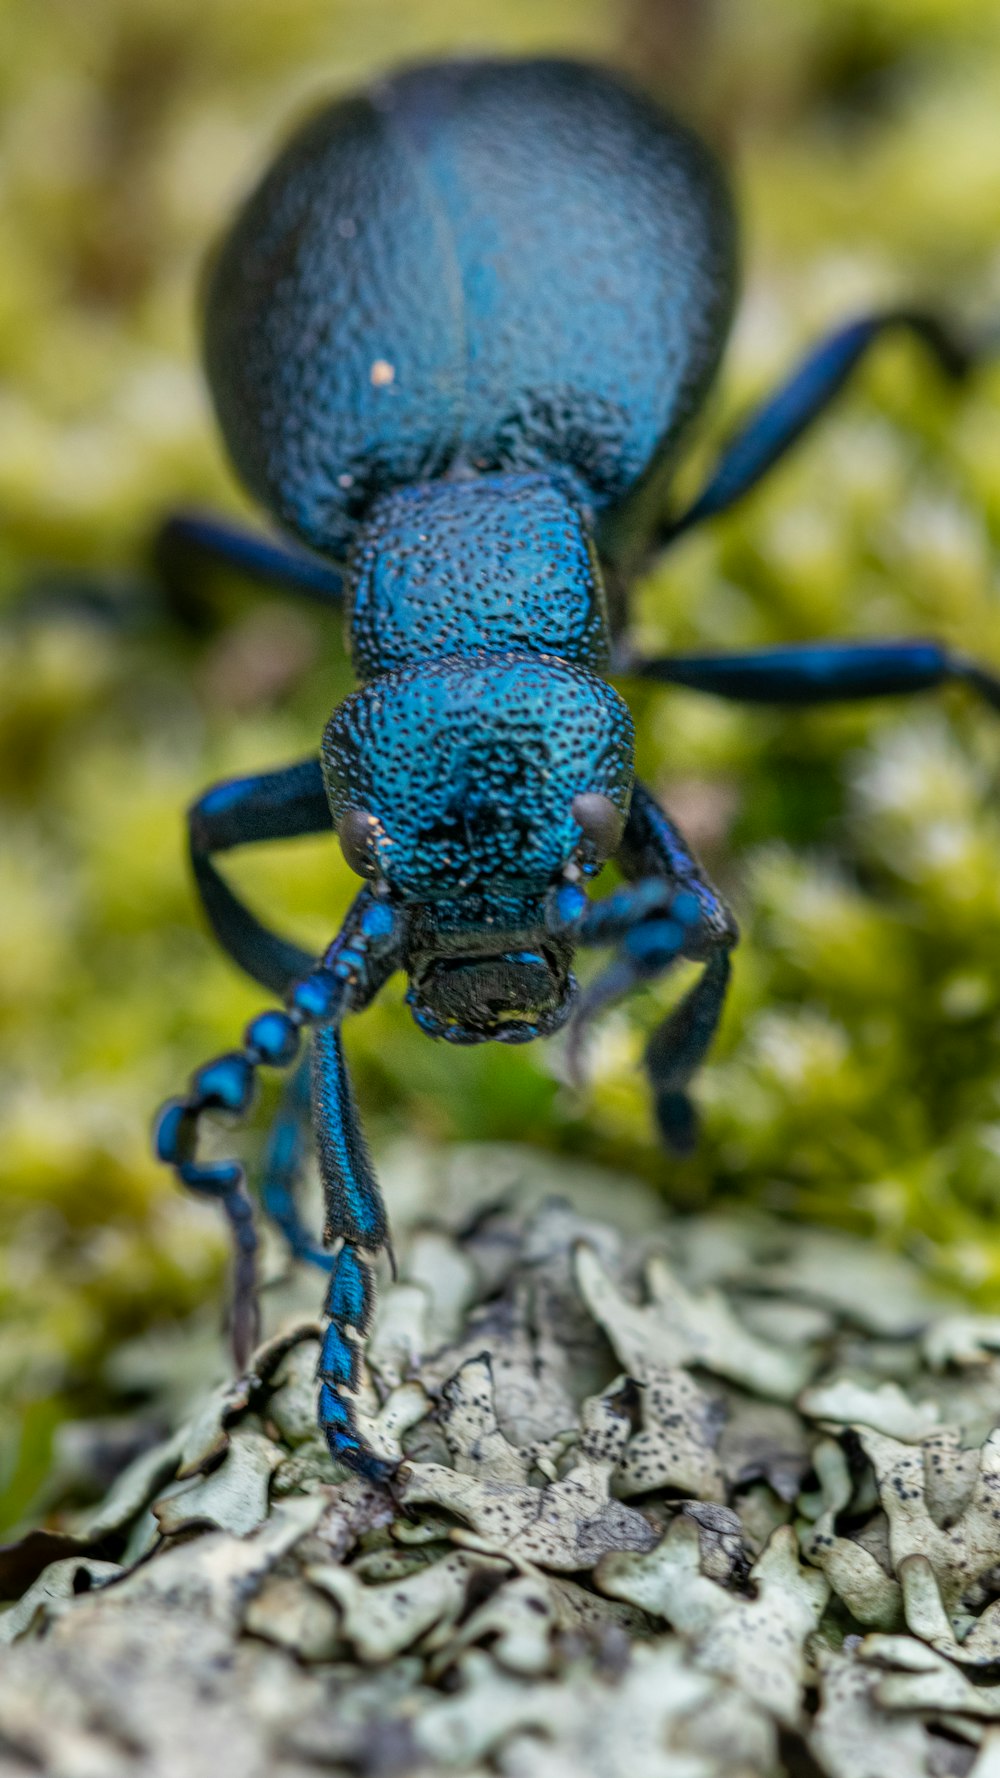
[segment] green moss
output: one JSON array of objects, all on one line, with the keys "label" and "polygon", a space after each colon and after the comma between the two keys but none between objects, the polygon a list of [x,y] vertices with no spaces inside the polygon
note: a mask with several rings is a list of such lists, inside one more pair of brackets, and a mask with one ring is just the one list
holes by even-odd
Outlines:
[{"label": "green moss", "polygon": [[[745,307],[705,442],[826,323],[873,300],[917,292],[982,315],[995,297],[1000,164],[994,148],[1000,26],[988,0],[897,5],[780,0],[721,7],[717,33],[700,50],[664,26],[657,10],[547,1],[463,10],[455,1],[242,0],[213,6],[50,3],[2,16],[0,379],[0,575],[11,596],[44,570],[105,576],[126,595],[156,515],[187,499],[238,507],[199,383],[193,293],[205,246],[290,112],[390,59],[484,45],[519,51],[553,44],[631,64],[655,85],[676,87],[734,159],[746,222]],[[704,1138],[699,1157],[679,1168],[657,1150],[638,1061],[643,1036],[675,994],[671,986],[610,1017],[594,1038],[587,1100],[562,1085],[557,1048],[457,1055],[420,1037],[394,992],[358,1021],[350,1040],[362,1100],[377,1135],[518,1137],[636,1166],[682,1204],[725,1192],[860,1230],[917,1256],[929,1271],[989,1302],[1000,1280],[1000,824],[995,795],[1000,730],[964,696],[780,718],[645,689],[636,694],[641,768],[691,829],[745,928],[730,1013],[702,1090]],[[146,1152],[149,1114],[203,1056],[230,1045],[261,997],[219,958],[200,928],[183,862],[181,810],[214,775],[301,755],[349,681],[335,626],[225,589],[219,595],[232,620],[200,645],[140,626],[120,633],[66,618],[0,636],[0,1028],[4,1049],[0,1183],[0,1437],[18,1513],[46,1471],[50,1430],[66,1414],[102,1411],[116,1399],[104,1362],[124,1335],[167,1323],[221,1291],[222,1235],[203,1208],[183,1201]],[[1000,662],[994,536],[1000,517],[999,370],[954,394],[905,346],[886,346],[835,415],[745,508],[680,548],[637,592],[637,628],[648,645],[719,646],[836,635],[931,632]],[[238,862],[247,891],[320,944],[340,917],[351,881],[335,849],[311,841]]]}]

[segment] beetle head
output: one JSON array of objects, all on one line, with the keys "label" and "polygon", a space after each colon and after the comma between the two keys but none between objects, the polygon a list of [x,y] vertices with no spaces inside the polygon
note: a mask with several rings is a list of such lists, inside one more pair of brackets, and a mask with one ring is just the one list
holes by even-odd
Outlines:
[{"label": "beetle head", "polygon": [[575,854],[589,875],[613,849],[627,812],[633,772],[633,730],[627,707],[612,688],[583,669],[549,657],[518,652],[450,658],[409,666],[372,680],[337,708],[325,731],[322,761],[328,798],[349,864],[364,875],[382,878],[400,901],[416,903],[495,894],[540,897]]},{"label": "beetle head", "polygon": [[463,1029],[514,1041],[513,1028],[521,1018],[548,1030],[565,1017],[571,992],[568,956],[544,938],[544,903],[548,890],[572,860],[588,876],[614,851],[627,811],[633,771],[631,718],[614,690],[584,670],[551,657],[516,652],[451,658],[397,670],[371,681],[336,710],[323,739],[323,767],[331,809],[348,862],[363,874],[382,881],[391,897],[409,906],[411,1002],[420,1021],[444,1028],[443,1035]]}]

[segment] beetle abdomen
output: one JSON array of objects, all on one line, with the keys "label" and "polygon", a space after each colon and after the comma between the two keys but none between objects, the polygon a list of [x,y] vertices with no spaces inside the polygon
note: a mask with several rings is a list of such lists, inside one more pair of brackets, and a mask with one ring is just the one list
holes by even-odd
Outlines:
[{"label": "beetle abdomen", "polygon": [[696,139],[647,101],[602,72],[560,61],[449,64],[406,72],[363,97],[336,103],[301,128],[246,204],[216,261],[209,292],[206,361],[223,429],[237,467],[254,493],[315,548],[342,556],[371,498],[405,482],[441,475],[457,465],[476,471],[536,468],[561,479],[596,512],[620,504],[654,461],[669,451],[712,377],[728,324],[734,280],[729,202],[713,161]]}]

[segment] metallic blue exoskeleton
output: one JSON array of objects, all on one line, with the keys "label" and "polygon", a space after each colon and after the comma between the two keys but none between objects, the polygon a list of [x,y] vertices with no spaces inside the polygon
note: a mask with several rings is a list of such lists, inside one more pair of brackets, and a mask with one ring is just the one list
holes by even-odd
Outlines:
[{"label": "metallic blue exoskeleton", "polygon": [[[657,549],[746,494],[835,395],[867,348],[891,326],[915,332],[949,375],[962,375],[976,354],[930,315],[901,309],[855,320],[824,341],[730,441],[704,490],[688,509],[669,514],[665,481],[717,368],[734,302],[734,235],[727,190],[706,148],[648,101],[602,72],[562,62],[464,63],[414,70],[324,110],[299,130],[248,201],[217,255],[207,295],[207,368],[224,434],[245,483],[303,548],[255,540],[207,518],[177,518],[164,529],[161,558],[176,575],[194,549],[220,554],[254,576],[342,606],[359,689],[331,715],[318,758],[212,788],[191,809],[191,859],[209,922],[233,959],[285,1003],[253,1020],[240,1048],[205,1065],[160,1116],[157,1148],[189,1187],[221,1200],[238,1249],[233,1342],[242,1365],[254,1331],[254,1228],[241,1165],[197,1158],[198,1123],[205,1110],[246,1111],[259,1065],[295,1068],[267,1148],[262,1199],[295,1253],[329,1271],[319,1417],[334,1457],[375,1478],[390,1470],[358,1424],[359,1365],[387,1223],[344,1067],[341,1023],[402,969],[414,1018],[429,1035],[460,1044],[527,1041],[552,1032],[690,958],[703,969],[646,1050],[657,1115],[667,1143],[682,1151],[695,1139],[688,1082],[709,1048],[723,1002],[737,927],[675,827],[635,777],[630,712],[605,677],[614,668],[735,698],[790,703],[914,691],[960,677],[1000,708],[1000,680],[930,640],[804,645],[749,654],[635,659],[620,639],[623,584]],[[334,830],[363,884],[337,937],[320,960],[263,926],[226,885],[214,856],[242,843]],[[311,1118],[328,1209],[322,1244],[301,1225],[294,1192]],[[570,968],[577,946],[609,946],[610,966],[580,995]],[[613,856],[626,883],[598,902],[585,886]]]}]

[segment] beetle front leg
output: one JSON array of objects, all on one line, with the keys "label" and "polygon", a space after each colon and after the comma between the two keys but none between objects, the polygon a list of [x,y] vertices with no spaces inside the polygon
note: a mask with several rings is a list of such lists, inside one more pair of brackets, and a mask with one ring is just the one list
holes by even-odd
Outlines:
[{"label": "beetle front leg", "polygon": [[386,1480],[395,1466],[368,1449],[357,1426],[356,1404],[364,1342],[370,1327],[375,1298],[374,1267],[379,1253],[390,1244],[383,1202],[361,1126],[345,1064],[340,1027],[334,1023],[318,1030],[313,1038],[312,1101],[326,1211],[324,1242],[341,1241],[333,1262],[325,1307],[328,1318],[318,1368],[320,1381],[319,1420],[333,1458],[374,1480]]},{"label": "beetle front leg", "polygon": [[[321,1360],[321,1419],[333,1456],[366,1474],[379,1477],[387,1473],[385,1464],[368,1451],[357,1432],[351,1406],[338,1391],[351,1392],[373,1295],[367,1260],[387,1242],[385,1219],[344,1070],[339,1029],[346,1012],[366,1006],[399,964],[403,922],[387,904],[366,888],[357,896],[341,932],[317,966],[289,989],[285,1010],[268,1009],[247,1026],[243,1047],[210,1061],[193,1075],[188,1096],[170,1101],[161,1109],[156,1130],[156,1151],[191,1191],[219,1199],[232,1225],[236,1249],[232,1322],[233,1357],[239,1370],[245,1370],[257,1331],[254,1258],[256,1242],[243,1166],[238,1162],[204,1163],[197,1158],[198,1127],[205,1112],[218,1109],[241,1115],[251,1107],[258,1066],[288,1067],[298,1056],[304,1027],[314,1029],[313,1102],[327,1202],[327,1240],[341,1234],[345,1243],[332,1261],[327,1308],[338,1334],[328,1331]],[[337,1339],[355,1355],[352,1367],[337,1363]]]},{"label": "beetle front leg", "polygon": [[577,884],[563,884],[554,894],[553,919],[578,945],[618,947],[612,963],[582,994],[570,1033],[571,1066],[587,1024],[603,1006],[662,976],[684,958],[704,963],[703,973],[649,1040],[645,1055],[658,1123],[667,1145],[677,1154],[689,1154],[695,1145],[698,1119],[686,1088],[710,1048],[722,1012],[730,971],[730,953],[739,936],[736,921],[679,832],[642,784],[637,783],[617,860],[630,882],[600,902],[591,903]]},{"label": "beetle front leg", "polygon": [[294,942],[265,927],[231,889],[215,865],[216,854],[247,844],[333,831],[319,758],[311,757],[286,767],[217,783],[200,796],[188,813],[191,864],[202,905],[219,943],[240,967],[269,990],[284,997],[292,984],[311,969],[312,955]]},{"label": "beetle front leg", "polygon": [[311,1056],[305,1053],[286,1085],[266,1140],[260,1175],[260,1199],[265,1214],[282,1234],[292,1259],[311,1264],[327,1274],[333,1269],[334,1258],[317,1240],[313,1233],[303,1222],[297,1201],[297,1188],[307,1155],[310,1136],[311,1088]]}]

